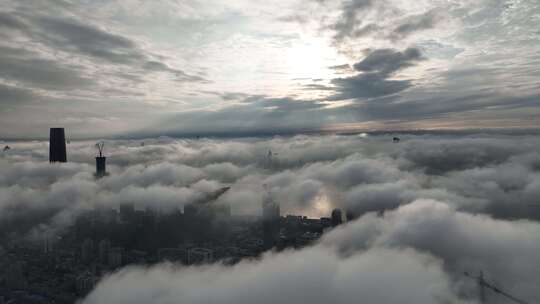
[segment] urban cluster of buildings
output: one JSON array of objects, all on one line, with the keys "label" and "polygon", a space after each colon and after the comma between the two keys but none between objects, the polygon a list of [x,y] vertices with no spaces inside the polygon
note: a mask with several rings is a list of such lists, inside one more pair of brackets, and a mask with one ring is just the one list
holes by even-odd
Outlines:
[{"label": "urban cluster of buildings", "polygon": [[[120,204],[115,208],[99,208],[81,213],[73,224],[60,230],[47,232],[29,237],[6,233],[0,234],[0,269],[5,269],[0,274],[0,304],[31,303],[74,303],[77,299],[86,295],[104,275],[126,265],[149,265],[166,262],[190,265],[217,263],[232,265],[244,259],[258,258],[266,250],[282,250],[288,248],[299,248],[308,245],[320,237],[326,230],[341,224],[343,215],[339,209],[335,209],[329,217],[315,219],[293,215],[281,216],[279,205],[268,192],[262,204],[262,216],[236,216],[231,214],[230,207],[215,201],[230,188],[224,187],[200,200],[184,206],[183,210],[170,210],[164,213],[151,208],[139,209],[131,203]],[[66,162],[64,129],[51,129],[50,162]],[[102,145],[96,161],[98,176],[106,174],[104,160],[100,163]]]},{"label": "urban cluster of buildings", "polygon": [[244,259],[257,258],[266,250],[282,250],[288,248],[299,248],[308,245],[317,239],[328,229],[341,223],[341,212],[335,209],[329,218],[311,219],[304,216],[279,215],[279,204],[266,202],[263,217],[234,216],[222,208],[211,212],[212,204],[202,204],[203,206],[186,206],[183,212],[178,211],[162,214],[150,209],[138,210],[128,203],[117,209],[103,209],[90,211],[79,216],[73,225],[59,233],[43,235],[38,241],[18,238],[4,239],[0,248],[0,269],[6,270],[0,274],[0,304],[15,303],[72,303],[92,290],[101,277],[121,267],[128,265],[149,265],[166,262],[190,265],[213,263],[232,265]]}]

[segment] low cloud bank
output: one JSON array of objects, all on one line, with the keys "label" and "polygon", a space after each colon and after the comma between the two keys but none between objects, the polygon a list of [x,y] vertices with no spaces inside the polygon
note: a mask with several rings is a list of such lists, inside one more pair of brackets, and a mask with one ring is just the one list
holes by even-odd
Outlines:
[{"label": "low cloud bank", "polygon": [[[536,222],[496,220],[486,215],[474,215],[456,210],[447,204],[431,200],[419,200],[380,216],[370,213],[327,234],[314,246],[300,250],[266,254],[260,260],[243,262],[232,267],[213,265],[198,267],[181,267],[170,264],[164,264],[151,267],[128,267],[103,279],[93,292],[80,303],[217,303],[329,303],[477,303],[478,293],[476,282],[463,276],[464,270],[477,274],[481,269],[488,279],[500,287],[534,303],[540,299],[537,289],[540,279],[536,265],[540,265],[540,224]],[[504,298],[488,291],[488,302],[493,303],[506,303]]]},{"label": "low cloud bank", "polygon": [[[534,286],[540,285],[538,276],[540,233],[540,140],[533,136],[473,135],[464,136],[400,135],[401,142],[393,143],[390,136],[304,136],[268,138],[183,140],[167,138],[109,141],[105,147],[110,175],[101,179],[94,179],[94,143],[74,141],[68,145],[68,164],[48,164],[47,159],[48,145],[42,142],[9,142],[11,149],[3,152],[0,163],[0,231],[29,236],[35,236],[70,225],[80,212],[102,206],[115,207],[124,202],[133,202],[137,208],[156,207],[163,211],[182,209],[185,204],[198,200],[223,186],[232,186],[216,203],[230,205],[234,214],[259,214],[265,184],[284,214],[301,214],[315,217],[328,216],[333,208],[342,208],[358,219],[325,235],[318,244],[300,251],[268,254],[258,261],[245,261],[231,268],[217,265],[194,268],[179,268],[173,265],[160,265],[148,269],[131,267],[107,277],[84,302],[91,303],[158,302],[216,302],[231,303],[311,301],[383,303],[443,303],[474,302],[478,296],[475,281],[463,278],[462,271],[478,273],[481,269],[492,282],[532,302],[540,300]],[[127,292],[118,295],[118,287]]]},{"label": "low cloud bank", "polygon": [[232,188],[217,203],[231,204],[234,214],[258,214],[264,192],[262,187],[265,183],[285,213],[299,213],[314,217],[327,216],[334,207],[342,208],[357,216],[373,211],[391,210],[421,198],[436,199],[468,212],[479,212],[506,219],[540,219],[540,204],[537,200],[540,190],[540,140],[533,136],[472,135],[466,136],[402,135],[402,141],[395,145],[388,136],[306,136],[223,140],[217,139],[181,140],[163,137],[154,139],[108,141],[106,147],[109,176],[98,180],[93,177],[95,152],[92,142],[73,142],[68,145],[69,164],[51,164],[47,162],[48,144],[43,142],[8,142],[12,149],[3,152],[0,161],[0,222],[22,211],[47,210],[50,215],[62,214],[65,219],[96,206],[116,207],[122,202],[134,202],[138,208],[152,206],[165,210],[182,209],[185,204],[200,198],[226,185]]}]

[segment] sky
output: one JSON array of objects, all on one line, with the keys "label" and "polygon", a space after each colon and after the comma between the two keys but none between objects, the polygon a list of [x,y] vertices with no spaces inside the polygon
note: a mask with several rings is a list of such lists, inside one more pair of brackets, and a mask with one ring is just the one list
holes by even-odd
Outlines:
[{"label": "sky", "polygon": [[[95,141],[72,141],[68,145],[68,163],[48,164],[48,141],[7,141],[11,149],[0,153],[0,240],[7,238],[40,245],[45,237],[61,233],[72,225],[81,213],[103,207],[116,208],[123,203],[133,203],[137,209],[158,208],[163,213],[175,211],[225,186],[232,187],[214,203],[230,205],[233,216],[260,216],[262,203],[267,194],[280,204],[281,214],[305,215],[314,218],[327,217],[335,207],[355,215],[356,219],[324,233],[320,240],[305,248],[280,252],[268,252],[258,259],[247,259],[234,266],[212,265],[186,267],[165,263],[150,266],[130,265],[104,276],[82,304],[107,303],[292,303],[443,303],[479,304],[477,282],[464,276],[464,270],[476,275],[482,270],[488,281],[529,303],[540,303],[540,254],[540,139],[535,135],[476,134],[464,135],[402,134],[400,143],[394,143],[390,135],[299,135],[290,137],[189,139],[170,138],[107,140],[104,147],[109,175],[99,179],[94,178]],[[487,302],[498,304],[509,303],[506,299],[488,291]],[[270,162],[267,157],[268,148],[275,153]],[[0,241],[0,256],[5,245]]]},{"label": "sky", "polygon": [[540,2],[533,0],[286,0],[266,1],[230,0],[226,1],[58,0],[3,0],[0,9],[0,136],[4,138],[46,138],[50,127],[64,126],[69,138],[168,135],[286,133],[310,131],[497,128],[532,128],[538,125],[540,118],[539,37]]}]

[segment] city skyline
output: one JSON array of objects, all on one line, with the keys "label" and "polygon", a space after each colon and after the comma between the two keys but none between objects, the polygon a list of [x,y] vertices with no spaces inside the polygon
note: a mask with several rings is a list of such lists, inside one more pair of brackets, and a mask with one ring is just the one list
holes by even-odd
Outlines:
[{"label": "city skyline", "polygon": [[[348,303],[360,297],[369,303],[480,303],[478,279],[482,270],[484,283],[531,303],[538,301],[538,272],[540,236],[540,174],[540,143],[537,135],[488,134],[484,133],[451,134],[402,134],[300,135],[290,137],[238,138],[167,138],[106,140],[102,154],[107,156],[107,176],[96,177],[95,156],[100,154],[95,141],[71,141],[67,146],[68,162],[49,163],[49,141],[7,141],[11,149],[1,152],[0,163],[0,266],[4,265],[8,271],[0,275],[0,296],[8,300],[41,297],[43,303],[73,303],[77,298],[84,303],[168,303],[173,302],[204,303],[209,292],[223,303],[253,303],[255,296],[262,303],[289,302],[292,295],[300,303],[327,303],[329,293],[337,303]],[[485,287],[486,303],[508,303],[506,298]],[[260,300],[253,289],[272,294]],[[269,221],[264,221],[263,206],[268,206]],[[389,286],[388,291],[373,286]]]},{"label": "city skyline", "polygon": [[0,0],[0,270],[0,304],[174,304],[351,304],[531,304],[540,302],[540,0]]}]

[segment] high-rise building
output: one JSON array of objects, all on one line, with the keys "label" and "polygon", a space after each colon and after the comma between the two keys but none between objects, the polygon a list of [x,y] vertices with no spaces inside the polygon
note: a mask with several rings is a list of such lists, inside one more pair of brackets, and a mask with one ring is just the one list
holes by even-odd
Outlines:
[{"label": "high-rise building", "polygon": [[265,249],[269,249],[275,246],[279,238],[280,228],[280,207],[278,203],[274,202],[269,192],[263,200],[262,211],[263,233],[263,241]]},{"label": "high-rise building", "polygon": [[186,249],[182,248],[159,248],[158,251],[158,261],[162,262],[163,261],[179,262],[183,263],[187,263],[187,253]]},{"label": "high-rise building", "polygon": [[115,247],[110,249],[108,257],[108,261],[109,267],[114,268],[120,267],[122,264],[122,256],[123,248],[119,247]]},{"label": "high-rise building", "polygon": [[26,278],[25,278],[23,270],[23,265],[20,261],[9,265],[5,271],[5,276],[6,286],[10,289],[14,290],[19,289],[25,289],[27,286]]},{"label": "high-rise building", "polygon": [[347,221],[352,221],[359,217],[353,210],[349,209],[348,208],[345,212],[345,216]]},{"label": "high-rise building", "polygon": [[85,295],[91,291],[94,287],[97,280],[97,279],[93,274],[89,272],[85,272],[77,277],[75,281],[75,285],[78,295]]},{"label": "high-rise building", "polygon": [[127,222],[131,222],[132,221],[135,214],[135,210],[134,205],[133,203],[124,203],[120,205],[119,212],[120,220],[125,223]]},{"label": "high-rise building", "polygon": [[83,263],[88,263],[92,261],[94,256],[94,242],[90,239],[88,238],[83,241],[81,248],[81,259]]},{"label": "high-rise building", "polygon": [[110,240],[104,239],[100,241],[98,245],[98,249],[99,259],[100,263],[105,264],[108,262],[108,257],[111,246]]},{"label": "high-rise building", "polygon": [[331,214],[331,223],[333,227],[335,227],[341,224],[342,224],[342,212],[341,210],[336,208],[336,209],[333,210]]},{"label": "high-rise building", "polygon": [[99,152],[99,156],[96,156],[96,172],[95,177],[100,178],[107,175],[106,168],[106,158],[103,154],[104,142],[100,142],[95,146],[97,147]]},{"label": "high-rise building", "polygon": [[102,156],[99,156],[95,158],[96,160],[96,177],[100,178],[107,175],[106,168],[106,157]]},{"label": "high-rise building", "polygon": [[52,162],[67,162],[66,144],[64,128],[51,128],[50,131],[49,155],[49,160],[52,164]]},{"label": "high-rise building", "polygon": [[47,234],[46,234],[43,239],[43,253],[48,254],[52,252],[53,252],[53,239],[51,235]]},{"label": "high-rise building", "polygon": [[213,251],[210,249],[198,247],[193,247],[195,248],[190,248],[188,251],[188,264],[192,265],[193,264],[200,264],[211,263],[213,260]]}]

